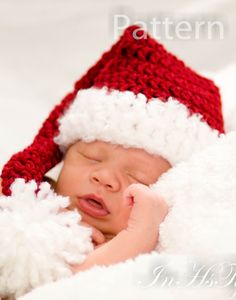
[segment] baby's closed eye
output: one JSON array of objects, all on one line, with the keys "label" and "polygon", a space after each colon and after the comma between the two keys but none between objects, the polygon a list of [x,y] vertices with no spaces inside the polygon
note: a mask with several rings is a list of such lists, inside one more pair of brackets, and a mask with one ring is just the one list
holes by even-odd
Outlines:
[{"label": "baby's closed eye", "polygon": [[130,179],[131,178],[132,181],[136,183],[140,183],[146,185],[148,185],[147,180],[146,180],[140,175],[133,174],[131,173],[127,173],[127,175]]},{"label": "baby's closed eye", "polygon": [[91,154],[85,152],[79,151],[77,151],[82,157],[88,160],[89,160],[97,162],[101,162],[102,160],[102,159],[99,155]]}]

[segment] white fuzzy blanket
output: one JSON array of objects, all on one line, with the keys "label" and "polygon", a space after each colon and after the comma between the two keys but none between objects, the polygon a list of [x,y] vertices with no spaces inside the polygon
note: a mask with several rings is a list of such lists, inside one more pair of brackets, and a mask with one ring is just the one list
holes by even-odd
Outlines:
[{"label": "white fuzzy blanket", "polygon": [[71,277],[35,289],[19,300],[44,299],[71,300],[76,298],[85,300],[94,298],[101,299],[155,299],[163,300],[168,299],[227,299],[234,297],[235,289],[235,273],[234,258],[232,254],[236,253],[236,166],[236,132],[231,132],[219,139],[218,143],[193,156],[190,160],[180,164],[163,175],[157,184],[151,187],[165,198],[170,206],[170,211],[160,229],[160,243],[157,252],[140,256],[133,260],[107,267],[98,266]]}]

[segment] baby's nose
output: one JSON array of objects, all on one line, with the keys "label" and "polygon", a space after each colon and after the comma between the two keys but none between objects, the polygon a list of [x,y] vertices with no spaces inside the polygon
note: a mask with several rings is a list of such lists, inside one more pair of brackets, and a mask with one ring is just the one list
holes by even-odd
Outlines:
[{"label": "baby's nose", "polygon": [[118,179],[114,173],[107,170],[102,170],[94,172],[91,175],[91,181],[95,184],[101,185],[104,186],[107,190],[112,191],[114,192],[119,190],[120,186],[120,184]]}]

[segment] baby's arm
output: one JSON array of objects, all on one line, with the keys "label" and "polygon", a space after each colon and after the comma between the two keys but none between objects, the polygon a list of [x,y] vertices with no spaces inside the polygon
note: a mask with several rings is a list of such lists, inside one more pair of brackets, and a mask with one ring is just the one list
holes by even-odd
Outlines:
[{"label": "baby's arm", "polygon": [[127,259],[132,258],[142,253],[147,253],[152,251],[156,247],[158,240],[158,230],[159,226],[163,221],[168,211],[168,207],[165,201],[153,192],[151,189],[144,185],[140,184],[131,184],[126,190],[124,196],[124,201],[126,201],[128,205],[133,205],[129,219],[127,228],[123,230],[115,237],[113,239],[102,245],[89,254],[83,264],[77,266],[73,266],[73,271],[77,272],[88,269],[95,265],[109,265],[127,260]]}]

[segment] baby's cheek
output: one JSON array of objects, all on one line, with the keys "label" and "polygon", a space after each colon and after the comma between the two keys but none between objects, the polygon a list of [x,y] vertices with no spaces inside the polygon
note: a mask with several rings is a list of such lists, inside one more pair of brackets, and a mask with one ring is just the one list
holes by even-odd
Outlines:
[{"label": "baby's cheek", "polygon": [[114,216],[113,223],[113,233],[116,235],[123,230],[127,228],[128,224],[128,222],[132,207],[130,206],[126,206],[121,209],[119,214]]}]

